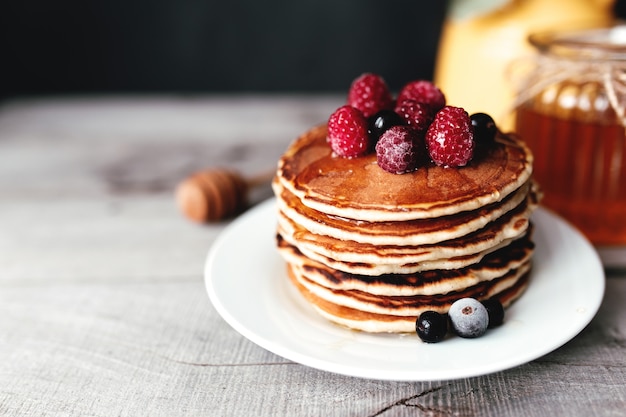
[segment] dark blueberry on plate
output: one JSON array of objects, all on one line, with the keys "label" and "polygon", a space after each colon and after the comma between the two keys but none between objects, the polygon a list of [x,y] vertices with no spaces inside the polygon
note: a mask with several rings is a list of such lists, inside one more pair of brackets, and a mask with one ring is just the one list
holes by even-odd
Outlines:
[{"label": "dark blueberry on plate", "polygon": [[504,316],[504,309],[500,301],[496,298],[490,298],[492,299],[484,300],[482,303],[485,307],[487,311],[489,320],[488,328],[496,327],[503,323]]},{"label": "dark blueberry on plate", "polygon": [[421,340],[428,343],[437,343],[444,339],[447,332],[448,320],[446,315],[433,311],[425,311],[416,319],[416,331]]}]

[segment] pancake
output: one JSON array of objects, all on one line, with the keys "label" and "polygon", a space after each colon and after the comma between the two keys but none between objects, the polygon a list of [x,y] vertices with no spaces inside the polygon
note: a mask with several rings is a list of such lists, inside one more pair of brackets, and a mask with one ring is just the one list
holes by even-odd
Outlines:
[{"label": "pancake", "polygon": [[525,202],[492,222],[488,226],[455,239],[420,246],[412,245],[375,245],[338,239],[329,236],[314,234],[283,215],[281,210],[278,214],[278,230],[285,240],[298,247],[300,251],[315,260],[342,271],[360,274],[377,275],[385,273],[407,273],[430,269],[446,269],[459,268],[479,261],[484,255],[521,236],[528,228],[530,214],[534,208],[534,204]]},{"label": "pancake", "polygon": [[448,169],[430,163],[413,172],[400,175],[389,174],[377,166],[375,153],[351,159],[335,157],[326,141],[327,129],[325,125],[312,129],[304,134],[291,145],[279,160],[276,177],[282,186],[291,192],[306,206],[330,215],[373,222],[388,221],[401,221],[439,217],[476,209],[500,201],[528,181],[532,172],[532,155],[523,141],[511,136],[499,134],[494,145],[461,169]]},{"label": "pancake", "polygon": [[498,133],[493,144],[480,151],[468,165],[461,168],[443,168],[426,161],[415,171],[399,175],[386,172],[377,165],[375,153],[349,159],[334,156],[326,140],[326,125],[309,130],[294,141],[279,160],[272,187],[277,200],[276,246],[286,263],[288,275],[293,284],[318,313],[335,323],[357,330],[372,332],[415,332],[415,320],[423,311],[430,310],[446,313],[453,302],[460,298],[471,297],[481,300],[495,297],[506,307],[521,295],[529,282],[533,251],[531,214],[538,204],[540,193],[532,178],[532,155],[523,142],[515,137]]},{"label": "pancake", "polygon": [[481,228],[522,204],[527,198],[530,187],[530,183],[522,185],[519,189],[502,200],[477,209],[436,218],[417,219],[404,221],[388,221],[372,222],[329,215],[309,208],[298,202],[293,195],[287,192],[282,192],[278,201],[278,207],[290,219],[316,234],[329,236],[342,240],[350,240],[378,245],[396,244],[401,245],[418,245],[444,241],[465,235]]},{"label": "pancake", "polygon": [[312,251],[308,251],[305,247],[300,247],[300,252],[307,257],[339,271],[348,273],[372,276],[379,276],[385,274],[407,274],[430,270],[434,269],[447,270],[459,269],[478,262],[487,254],[509,243],[509,241],[505,241],[498,245],[479,253],[461,256],[422,261],[421,262],[398,264],[345,262],[322,255]]},{"label": "pancake", "polygon": [[461,298],[470,297],[480,299],[487,299],[514,285],[530,268],[529,264],[524,264],[518,269],[512,269],[502,276],[490,280],[482,281],[474,285],[443,294],[419,295],[404,296],[400,295],[386,296],[377,295],[357,290],[333,290],[320,285],[308,279],[292,266],[292,273],[302,286],[318,297],[334,304],[348,307],[362,311],[381,314],[416,317],[424,311],[431,310],[445,312],[451,303]]},{"label": "pancake", "polygon": [[328,258],[350,263],[389,265],[405,265],[436,260],[462,257],[484,253],[488,252],[501,243],[520,236],[527,230],[529,224],[528,213],[532,208],[525,205],[521,205],[495,221],[487,227],[457,238],[431,244],[419,245],[376,245],[351,241],[347,245],[346,241],[328,236],[313,233],[289,219],[279,210],[278,215],[278,230],[284,238],[300,248],[304,253],[316,253]]},{"label": "pancake", "polygon": [[[446,303],[441,303],[436,306],[426,304],[420,309],[416,309],[414,315],[379,314],[365,311],[330,302],[316,295],[299,282],[290,267],[287,274],[293,284],[320,315],[335,323],[353,330],[358,330],[373,333],[407,333],[414,332],[416,319],[421,312],[429,310],[446,313],[452,302],[458,298],[453,297]],[[490,295],[491,298],[497,298],[505,308],[522,295],[528,284],[529,278],[529,272],[520,276],[514,284]],[[479,299],[487,299],[486,296]]]},{"label": "pancake", "polygon": [[529,262],[535,246],[527,235],[484,257],[480,262],[461,269],[449,270],[431,270],[409,274],[385,274],[376,276],[353,274],[342,272],[315,261],[303,254],[295,247],[277,237],[279,249],[292,268],[297,268],[307,279],[327,288],[334,290],[348,291],[356,290],[377,295],[393,296],[436,295],[457,291],[485,281],[489,281],[502,276],[512,269],[516,269]]}]

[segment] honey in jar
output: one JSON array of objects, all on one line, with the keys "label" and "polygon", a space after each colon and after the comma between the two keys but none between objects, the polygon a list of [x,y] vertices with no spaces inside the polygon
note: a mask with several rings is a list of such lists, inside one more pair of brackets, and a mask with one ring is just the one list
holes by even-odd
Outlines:
[{"label": "honey in jar", "polygon": [[520,87],[515,130],[528,143],[534,154],[534,176],[544,193],[543,204],[561,215],[582,231],[597,246],[626,245],[626,116],[626,26],[562,34],[537,34],[529,37],[538,52]]}]

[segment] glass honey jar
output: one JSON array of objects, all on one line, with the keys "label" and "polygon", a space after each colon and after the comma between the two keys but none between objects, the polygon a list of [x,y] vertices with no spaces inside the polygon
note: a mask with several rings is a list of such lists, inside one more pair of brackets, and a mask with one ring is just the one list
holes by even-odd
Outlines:
[{"label": "glass honey jar", "polygon": [[558,213],[579,229],[597,246],[626,246],[626,25],[608,28],[565,33],[546,33],[531,35],[529,39],[538,52],[531,60],[518,64],[521,69],[515,77],[518,82],[518,100],[516,104],[515,130],[528,144],[534,154],[534,176],[543,191],[543,205]]}]

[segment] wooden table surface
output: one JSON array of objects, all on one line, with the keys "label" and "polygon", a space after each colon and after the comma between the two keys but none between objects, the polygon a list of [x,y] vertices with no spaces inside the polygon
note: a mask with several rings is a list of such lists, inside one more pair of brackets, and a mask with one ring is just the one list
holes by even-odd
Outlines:
[{"label": "wooden table surface", "polygon": [[[180,180],[195,170],[217,165],[235,168],[249,175],[271,169],[287,144],[306,128],[324,121],[342,99],[330,96],[225,96],[221,97],[85,97],[14,100],[0,104],[0,388],[0,415],[13,416],[555,416],[626,416],[626,271],[607,270],[607,291],[598,315],[577,337],[554,352],[522,366],[489,375],[452,381],[424,382],[393,382],[361,379],[317,370],[286,360],[259,347],[234,331],[218,314],[207,297],[202,273],[208,249],[228,222],[200,226],[184,219],[176,207],[172,191]],[[254,192],[252,199],[257,202],[271,195],[268,186]]]}]

